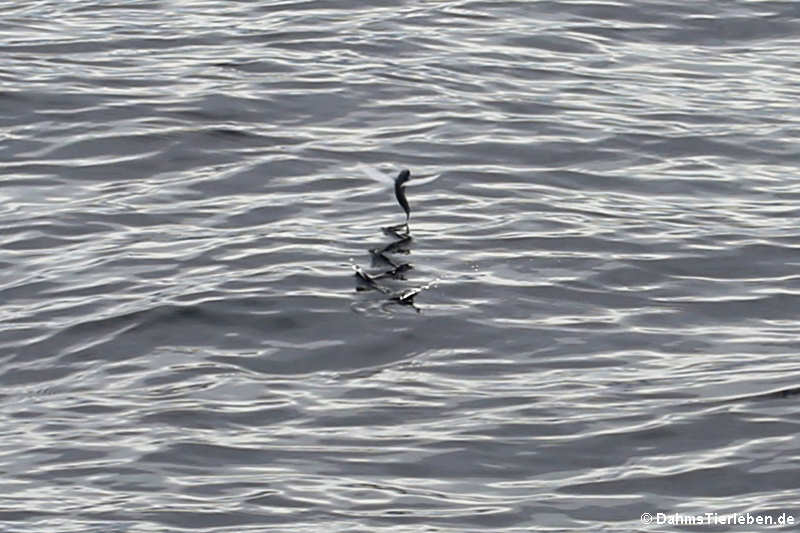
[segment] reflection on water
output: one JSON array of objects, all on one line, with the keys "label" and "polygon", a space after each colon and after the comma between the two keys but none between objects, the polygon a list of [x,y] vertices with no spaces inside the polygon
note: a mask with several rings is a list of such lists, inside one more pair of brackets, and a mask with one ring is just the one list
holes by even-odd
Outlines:
[{"label": "reflection on water", "polygon": [[[393,183],[394,193],[398,203],[406,214],[405,223],[384,227],[383,232],[394,240],[377,248],[369,249],[372,265],[381,269],[379,273],[368,274],[359,265],[354,265],[355,275],[358,283],[357,290],[374,290],[387,297],[388,301],[410,306],[418,312],[421,310],[414,304],[415,297],[421,292],[434,286],[435,282],[431,282],[425,285],[397,290],[381,281],[385,279],[400,280],[407,280],[406,276],[414,267],[410,262],[399,260],[397,256],[409,254],[413,239],[411,235],[410,218],[411,211],[406,192],[406,187],[411,179],[410,170],[404,169],[398,174]],[[360,165],[361,169],[370,176],[378,176],[378,180],[384,180],[383,175],[364,165]],[[425,182],[433,181],[430,177]]]}]

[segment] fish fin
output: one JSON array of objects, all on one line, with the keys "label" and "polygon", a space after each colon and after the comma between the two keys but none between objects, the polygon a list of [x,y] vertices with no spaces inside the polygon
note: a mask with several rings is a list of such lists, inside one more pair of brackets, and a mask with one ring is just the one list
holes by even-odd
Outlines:
[{"label": "fish fin", "polygon": [[407,182],[405,184],[406,187],[411,186],[417,186],[427,184],[432,182],[438,179],[442,174],[436,174],[434,175],[423,178],[419,178],[413,177]]},{"label": "fish fin", "polygon": [[368,177],[378,182],[382,183],[386,185],[390,185],[394,184],[394,178],[374,168],[359,162],[360,163],[356,163],[356,168]]}]

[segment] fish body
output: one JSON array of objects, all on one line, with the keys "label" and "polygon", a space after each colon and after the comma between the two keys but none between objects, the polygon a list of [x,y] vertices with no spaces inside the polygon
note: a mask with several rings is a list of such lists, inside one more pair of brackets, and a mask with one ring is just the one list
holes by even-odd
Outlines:
[{"label": "fish body", "polygon": [[395,195],[398,202],[405,212],[406,214],[406,223],[407,225],[410,218],[410,208],[405,193],[405,188],[406,184],[410,179],[410,171],[407,169],[403,169],[395,179],[394,186]]},{"label": "fish body", "polygon": [[405,228],[405,232],[399,235],[404,236],[408,234],[408,224],[411,213],[410,205],[406,196],[406,187],[426,184],[438,179],[439,175],[428,176],[423,178],[412,178],[409,169],[402,169],[397,176],[393,179],[382,172],[359,162],[356,167],[367,176],[379,182],[387,184],[393,182],[395,195],[398,203],[404,211],[406,215],[406,219],[404,224],[393,226],[387,229],[396,229]]}]

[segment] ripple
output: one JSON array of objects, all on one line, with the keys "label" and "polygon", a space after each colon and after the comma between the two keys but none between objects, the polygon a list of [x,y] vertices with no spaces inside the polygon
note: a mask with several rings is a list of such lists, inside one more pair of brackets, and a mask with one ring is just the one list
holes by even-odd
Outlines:
[{"label": "ripple", "polygon": [[[8,423],[0,444],[5,500],[0,519],[17,531],[281,531],[317,529],[399,531],[639,530],[642,512],[781,514],[793,508],[797,376],[797,178],[796,13],[793,4],[779,1],[720,4],[478,1],[380,3],[333,6],[316,2],[42,2],[4,3],[1,30],[9,57],[1,69],[0,114],[3,118],[0,265],[0,407]],[[383,294],[357,292],[352,265],[370,266],[369,250],[388,244],[380,229],[403,220],[391,192],[361,177],[356,163],[442,176],[407,193],[413,210],[409,279],[390,282],[398,290],[430,284],[409,307],[392,304]]]}]

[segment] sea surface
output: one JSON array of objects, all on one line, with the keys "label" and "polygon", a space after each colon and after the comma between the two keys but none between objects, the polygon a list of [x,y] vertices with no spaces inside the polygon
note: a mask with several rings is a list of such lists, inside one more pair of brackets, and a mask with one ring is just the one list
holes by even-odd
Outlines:
[{"label": "sea surface", "polygon": [[[358,532],[381,533],[764,531],[768,520],[797,531],[800,508],[800,2],[788,0],[445,1],[297,1],[0,0],[0,533]],[[430,183],[408,188],[411,240],[382,229],[406,220],[391,188],[370,178],[364,166],[391,177],[407,167],[414,177],[440,176]],[[386,259],[412,266],[395,279],[381,276]],[[355,276],[356,269],[378,279],[373,286]]]}]

